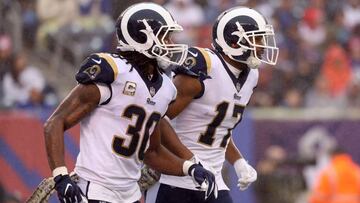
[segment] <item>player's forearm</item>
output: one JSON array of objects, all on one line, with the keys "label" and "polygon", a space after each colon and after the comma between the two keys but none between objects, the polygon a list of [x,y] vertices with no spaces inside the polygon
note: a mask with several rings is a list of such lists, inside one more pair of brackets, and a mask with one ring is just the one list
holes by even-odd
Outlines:
[{"label": "player's forearm", "polygon": [[163,174],[179,176],[184,176],[183,171],[182,169],[184,161],[173,154],[164,147],[160,146],[158,149],[154,150],[149,150],[145,153],[144,162],[147,165],[151,168]]},{"label": "player's forearm", "polygon": [[233,142],[232,138],[231,138],[227,147],[226,150],[225,156],[227,161],[231,164],[233,164],[239,159],[244,157],[242,155]]},{"label": "player's forearm", "polygon": [[100,93],[96,85],[86,85],[78,84],[70,93],[61,103],[45,124],[44,129],[46,148],[48,156],[49,165],[52,170],[57,167],[65,165],[64,156],[64,131],[70,128],[76,124],[87,115],[96,108],[100,99]]},{"label": "player's forearm", "polygon": [[62,120],[55,117],[50,117],[44,126],[44,131],[46,148],[49,166],[50,166],[51,170],[53,170],[57,167],[61,166],[65,166],[64,155],[64,142],[63,138],[64,128],[64,124]]},{"label": "player's forearm", "polygon": [[193,153],[182,143],[173,129],[169,123],[166,119],[161,119],[160,124],[161,138],[161,142],[163,146],[164,146],[174,154],[179,157],[187,160],[192,158],[193,157]]}]

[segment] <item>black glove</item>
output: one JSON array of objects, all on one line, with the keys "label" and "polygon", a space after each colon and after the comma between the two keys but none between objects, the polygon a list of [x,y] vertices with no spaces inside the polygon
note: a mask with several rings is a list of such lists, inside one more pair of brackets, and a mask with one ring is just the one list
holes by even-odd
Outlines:
[{"label": "black glove", "polygon": [[77,184],[73,182],[69,176],[70,175],[59,175],[54,178],[55,184],[55,190],[57,191],[59,200],[62,203],[80,203],[82,200],[81,190],[77,185]]},{"label": "black glove", "polygon": [[218,191],[217,190],[217,186],[215,181],[215,177],[213,173],[207,170],[199,163],[200,164],[195,164],[191,165],[188,171],[188,174],[193,178],[194,182],[198,184],[200,186],[196,187],[201,190],[205,190],[205,199],[206,199],[210,196],[213,191],[214,193],[215,198],[217,198]]}]

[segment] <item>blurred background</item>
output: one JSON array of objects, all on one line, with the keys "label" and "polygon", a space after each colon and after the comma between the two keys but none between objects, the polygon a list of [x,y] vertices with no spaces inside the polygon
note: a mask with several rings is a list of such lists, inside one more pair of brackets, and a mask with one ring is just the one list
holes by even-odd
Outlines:
[{"label": "blurred background", "polygon": [[[231,193],[235,202],[258,203],[306,203],[322,168],[329,163],[329,152],[337,147],[344,148],[356,163],[360,163],[360,69],[360,0],[183,0],[153,0],[159,4],[164,5],[184,28],[184,33],[176,36],[177,41],[191,45],[211,48],[211,30],[217,16],[223,11],[234,6],[247,6],[255,9],[262,13],[274,27],[280,52],[278,64],[274,67],[263,65],[260,69],[260,79],[243,121],[234,131],[234,140],[244,155],[257,170],[259,175],[257,182],[244,192],[239,192],[236,188],[236,178],[233,168],[226,163],[224,170],[224,176],[228,184],[232,189]],[[141,1],[109,0],[0,0],[0,198],[0,202],[23,202],[43,179],[51,174],[47,164],[42,128],[43,123],[57,105],[76,84],[74,76],[82,60],[92,52],[114,51],[117,43],[114,33],[114,23],[119,14],[130,5]],[[73,166],[79,149],[78,144],[78,126],[66,132],[65,136],[67,165]]]}]

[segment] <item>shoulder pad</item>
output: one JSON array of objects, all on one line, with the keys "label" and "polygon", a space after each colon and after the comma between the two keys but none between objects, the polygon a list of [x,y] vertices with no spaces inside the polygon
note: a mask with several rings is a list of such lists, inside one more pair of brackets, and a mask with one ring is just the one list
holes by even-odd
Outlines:
[{"label": "shoulder pad", "polygon": [[179,66],[174,69],[175,74],[184,74],[195,77],[207,77],[208,71],[209,70],[211,66],[211,62],[209,54],[203,48],[191,47],[188,50],[188,54],[186,59],[183,65]]},{"label": "shoulder pad", "polygon": [[117,76],[118,71],[114,59],[108,54],[102,53],[98,53],[96,54],[92,54],[83,61],[77,74],[76,75],[76,80],[80,83],[85,84],[97,82],[101,83],[110,84],[114,81]]}]

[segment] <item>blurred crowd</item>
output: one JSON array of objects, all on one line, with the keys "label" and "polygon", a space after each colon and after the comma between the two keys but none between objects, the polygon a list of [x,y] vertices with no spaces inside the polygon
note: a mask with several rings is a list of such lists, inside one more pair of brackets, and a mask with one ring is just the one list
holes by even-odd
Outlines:
[{"label": "blurred crowd", "polygon": [[283,106],[292,108],[301,107],[358,107],[360,99],[360,35],[360,1],[356,0],[339,1],[335,0],[327,0],[294,1],[280,0],[277,7],[269,1],[254,6],[272,19],[272,23],[275,27],[280,54],[278,63],[275,69],[269,68],[260,69],[262,73],[253,103],[258,106]]},{"label": "blurred crowd", "polygon": [[[175,40],[191,45],[211,48],[211,38],[212,26],[221,12],[234,6],[246,6],[256,9],[268,18],[275,29],[277,43],[280,50],[278,64],[274,67],[263,65],[260,69],[260,79],[250,105],[254,107],[277,107],[298,108],[305,107],[360,108],[360,0],[153,0],[153,2],[164,5],[184,28],[184,32],[175,36]],[[60,73],[69,71],[73,76],[85,56],[93,52],[108,51],[115,50],[117,41],[114,32],[114,22],[123,9],[141,0],[0,0],[0,108],[33,108],[54,107],[61,99],[58,93],[64,87],[53,81],[60,77]],[[319,160],[313,163],[303,162],[307,152],[299,153],[299,158],[288,157],[286,150],[278,146],[271,146],[266,151],[262,160],[258,162],[259,180],[255,188],[259,195],[259,202],[299,202],[303,191],[314,186],[313,180],[323,162]],[[323,156],[317,152],[311,152],[312,156],[320,155],[306,160],[313,160],[328,156]],[[311,149],[305,143],[300,149]],[[75,81],[72,77],[67,81]],[[310,166],[318,166],[313,170]],[[323,137],[317,139],[324,141]]]},{"label": "blurred crowd", "polygon": [[297,150],[289,150],[288,146],[273,144],[265,148],[263,156],[259,160],[257,164],[258,179],[255,183],[254,188],[258,203],[356,203],[360,203],[360,165],[352,158],[350,151],[345,148],[325,127],[315,125],[307,130],[300,138],[297,143]]},{"label": "blurred crowd", "polygon": [[[211,47],[211,28],[217,17],[222,11],[234,6],[246,6],[254,8],[267,17],[275,28],[277,41],[280,51],[279,61],[275,68],[271,67],[261,67],[261,73],[258,87],[251,102],[252,107],[270,107],[279,106],[292,108],[305,107],[332,107],[339,108],[360,106],[360,1],[356,0],[244,0],[152,0],[155,2],[164,5],[184,28],[185,32],[175,36],[176,40],[187,43],[194,46]],[[70,66],[73,73],[85,56],[92,52],[114,50],[117,42],[113,34],[115,21],[120,12],[128,6],[141,1],[91,0],[2,0],[1,7],[2,23],[0,29],[0,74],[3,99],[2,106],[22,106],[26,103],[39,103],[39,98],[33,91],[44,92],[46,81],[44,76],[32,66],[27,64],[23,53],[30,55],[41,53],[51,66],[58,66],[53,69],[65,66]],[[15,19],[12,10],[18,11],[20,24],[18,29],[14,28]],[[19,75],[19,63],[26,67]],[[48,104],[53,105],[54,100],[49,99]],[[16,37],[19,29],[21,30],[20,37]],[[43,104],[46,95],[41,95]],[[16,90],[7,91],[9,86]]]}]

